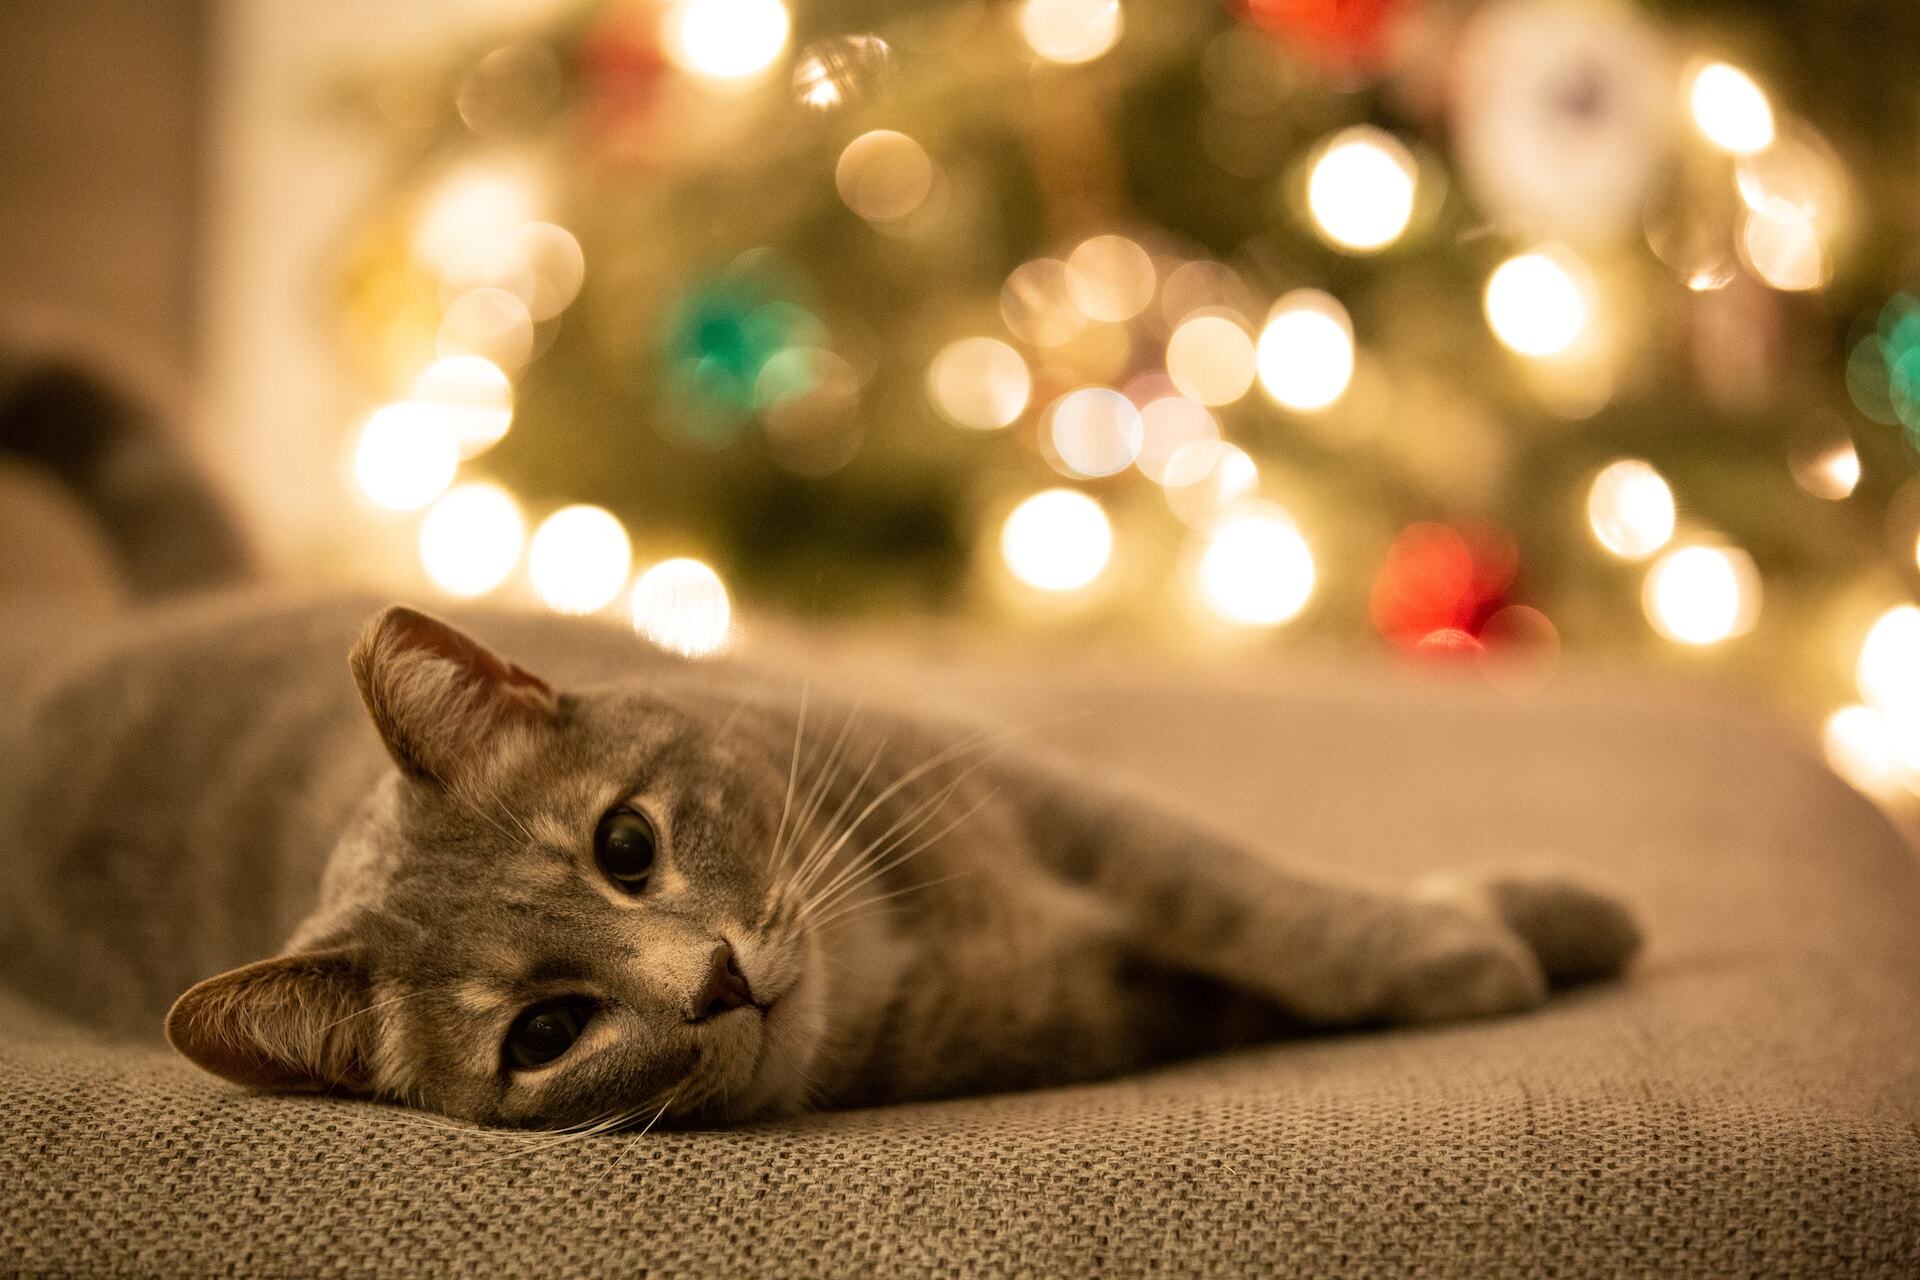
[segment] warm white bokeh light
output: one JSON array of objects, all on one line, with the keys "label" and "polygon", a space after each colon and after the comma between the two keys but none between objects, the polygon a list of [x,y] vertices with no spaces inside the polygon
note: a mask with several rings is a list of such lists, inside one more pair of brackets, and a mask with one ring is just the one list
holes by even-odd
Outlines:
[{"label": "warm white bokeh light", "polygon": [[1308,205],[1318,231],[1336,246],[1358,252],[1370,252],[1389,246],[1405,231],[1413,213],[1417,165],[1405,146],[1391,135],[1370,126],[1355,126],[1330,138],[1310,171],[1307,190]]},{"label": "warm white bokeh light", "polygon": [[1274,626],[1298,616],[1310,597],[1317,577],[1310,549],[1287,513],[1273,503],[1254,502],[1236,508],[1224,515],[1212,530],[1198,565],[1198,583],[1203,601],[1219,618],[1247,626]]},{"label": "warm white bokeh light", "polygon": [[494,246],[489,255],[487,282],[497,284],[521,298],[534,322],[546,321],[560,314],[578,295],[585,279],[585,256],[577,239],[568,230],[553,223],[533,222],[518,227]]},{"label": "warm white bokeh light", "polygon": [[1065,263],[1059,259],[1043,258],[1023,264],[1010,273],[1001,293],[1000,306],[1002,316],[1010,331],[1019,338],[1038,347],[1056,347],[1067,343],[1086,327],[1087,319],[1073,303],[1069,288],[1069,272]]},{"label": "warm white bokeh light", "polygon": [[1874,623],[1862,644],[1856,668],[1856,681],[1863,700],[1884,710],[1920,721],[1920,609],[1910,605],[1902,605],[1886,611]]},{"label": "warm white bokeh light", "polygon": [[576,504],[559,510],[544,519],[535,531],[528,552],[529,575],[536,595],[551,609],[564,614],[590,614],[612,602],[626,584],[632,561],[631,542],[618,519],[601,507]]},{"label": "warm white bokeh light", "polygon": [[655,565],[639,576],[630,598],[634,627],[655,644],[684,656],[698,657],[716,653],[726,645],[731,627],[731,604],[724,584],[713,568],[693,558],[674,558]]},{"label": "warm white bokeh light", "polygon": [[1674,534],[1677,513],[1673,492],[1663,477],[1647,462],[1625,458],[1607,465],[1596,475],[1588,492],[1587,509],[1590,527],[1600,545],[1617,556],[1632,560],[1646,558],[1667,544]]},{"label": "warm white bokeh light", "polygon": [[441,356],[472,355],[484,358],[510,373],[521,368],[532,355],[534,340],[534,321],[524,301],[512,292],[496,287],[481,287],[464,292],[445,310],[436,337],[436,349]]},{"label": "warm white bokeh light", "polygon": [[1756,276],[1775,289],[1794,292],[1812,290],[1826,285],[1833,269],[1813,214],[1805,208],[1779,197],[1768,197],[1746,211],[1738,244],[1741,258]]},{"label": "warm white bokeh light", "polygon": [[1689,103],[1693,121],[1703,136],[1720,149],[1736,155],[1747,155],[1763,150],[1773,142],[1775,135],[1774,115],[1766,94],[1746,72],[1721,61],[1702,66],[1694,75],[1689,92]]},{"label": "warm white bokeh light", "polygon": [[1859,789],[1870,794],[1883,794],[1891,790],[1899,778],[1900,766],[1894,750],[1893,735],[1885,716],[1875,708],[1856,704],[1840,708],[1830,715],[1824,724],[1823,743],[1826,759],[1835,772]]},{"label": "warm white bokeh light", "polygon": [[443,415],[432,406],[404,400],[381,408],[369,416],[359,435],[352,467],[362,491],[376,505],[394,511],[417,510],[441,495],[452,482],[459,463],[459,445],[453,430]]},{"label": "warm white bokeh light", "polygon": [[1245,328],[1233,318],[1215,313],[1202,313],[1184,320],[1167,340],[1166,363],[1168,374],[1183,395],[1208,406],[1224,405],[1240,399],[1252,385],[1256,374],[1255,347]]},{"label": "warm white bokeh light", "polygon": [[1810,495],[1829,501],[1842,501],[1852,494],[1862,479],[1862,465],[1856,448],[1850,440],[1830,445],[1809,457],[1794,459],[1793,475],[1800,487]]},{"label": "warm white bokeh light", "polygon": [[504,582],[518,562],[525,539],[524,519],[517,503],[504,489],[489,483],[468,483],[450,490],[433,505],[422,523],[419,536],[419,551],[423,568],[431,582],[447,593],[464,599],[484,595]]},{"label": "warm white bokeh light", "polygon": [[494,244],[536,216],[533,186],[529,176],[515,167],[476,161],[445,174],[429,192],[412,229],[411,248],[414,259],[441,275],[459,275],[469,269],[476,246]]},{"label": "warm white bokeh light", "polygon": [[1023,501],[1011,512],[1002,528],[1001,553],[1008,568],[1017,579],[1040,590],[1060,592],[1076,590],[1093,582],[1104,571],[1113,550],[1112,528],[1104,509],[1091,497],[1074,489],[1056,488],[1037,493]]},{"label": "warm white bokeh light", "polygon": [[1078,246],[1067,259],[1067,285],[1069,297],[1082,313],[1092,320],[1111,322],[1127,321],[1150,305],[1156,285],[1156,273],[1152,259],[1138,243],[1118,235],[1104,235],[1091,238]]},{"label": "warm white bokeh light", "polygon": [[1091,61],[1108,52],[1120,38],[1124,24],[1118,0],[1026,0],[1020,11],[1020,25],[1023,36],[1036,54],[1049,61],[1070,65]]},{"label": "warm white bokeh light", "polygon": [[705,79],[722,82],[749,81],[765,73],[785,51],[791,27],[790,15],[781,0],[677,0],[667,12],[662,25],[662,44],[667,55],[678,67]]},{"label": "warm white bokeh light", "polygon": [[1546,250],[1519,255],[1501,264],[1490,277],[1484,296],[1485,312],[1493,332],[1502,343],[1520,354],[1537,357],[1551,356],[1566,350],[1578,339],[1589,320],[1588,296],[1574,265],[1561,254]]},{"label": "warm white bokeh light", "polygon": [[1142,443],[1134,462],[1141,472],[1157,483],[1168,484],[1171,464],[1176,454],[1189,445],[1217,445],[1221,438],[1219,423],[1205,406],[1181,396],[1170,395],[1155,399],[1141,408]]},{"label": "warm white bokeh light", "polygon": [[455,434],[462,458],[471,458],[496,444],[508,431],[513,417],[513,386],[505,373],[493,362],[481,356],[457,355],[436,360],[417,376],[411,388],[412,400],[437,408]]},{"label": "warm white bokeh light", "polygon": [[1162,482],[1165,499],[1178,518],[1191,527],[1205,530],[1225,511],[1256,492],[1259,481],[1258,468],[1250,455],[1235,445],[1205,439],[1178,448],[1166,463]]},{"label": "warm white bokeh light", "polygon": [[1648,619],[1660,634],[1679,643],[1695,646],[1712,645],[1746,633],[1757,618],[1760,602],[1760,579],[1751,558],[1738,548],[1716,545],[1694,545],[1673,550],[1655,562],[1644,583],[1643,603]]},{"label": "warm white bokeh light", "polygon": [[835,166],[835,185],[848,208],[867,221],[879,224],[896,222],[909,216],[922,205],[932,188],[935,173],[931,159],[918,142],[903,133],[885,129],[869,131],[853,139],[842,152]]},{"label": "warm white bokeh light", "polygon": [[927,392],[936,409],[956,425],[977,430],[990,430],[1005,427],[1017,420],[1028,404],[1032,388],[1031,374],[1023,357],[1012,346],[992,338],[976,337],[954,341],[938,353],[928,368]]},{"label": "warm white bokeh light", "polygon": [[1299,289],[1282,297],[1275,305],[1261,334],[1255,352],[1260,383],[1275,402],[1299,412],[1315,412],[1333,405],[1345,392],[1353,376],[1355,353],[1350,321],[1344,307],[1333,297],[1317,290]]},{"label": "warm white bokeh light", "polygon": [[1087,387],[1068,394],[1054,404],[1048,414],[1048,436],[1053,452],[1069,474],[1079,477],[1102,477],[1118,473],[1133,463],[1141,448],[1144,430],[1139,412],[1126,396],[1105,387]]}]

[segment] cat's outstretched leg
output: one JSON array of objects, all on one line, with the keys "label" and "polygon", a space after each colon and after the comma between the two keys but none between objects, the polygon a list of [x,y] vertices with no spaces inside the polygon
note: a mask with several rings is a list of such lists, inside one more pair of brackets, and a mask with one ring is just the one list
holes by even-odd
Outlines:
[{"label": "cat's outstretched leg", "polygon": [[1137,947],[1162,960],[1256,991],[1312,1023],[1335,1026],[1380,1022],[1423,1023],[1515,1012],[1541,1004],[1552,984],[1607,976],[1620,971],[1640,944],[1638,931],[1624,906],[1565,877],[1539,873],[1447,878],[1405,893],[1375,891],[1292,874],[1276,861],[1144,804],[1082,783],[1061,772],[1036,766],[1020,784],[1036,850],[1060,875],[1091,888],[1121,913]]}]

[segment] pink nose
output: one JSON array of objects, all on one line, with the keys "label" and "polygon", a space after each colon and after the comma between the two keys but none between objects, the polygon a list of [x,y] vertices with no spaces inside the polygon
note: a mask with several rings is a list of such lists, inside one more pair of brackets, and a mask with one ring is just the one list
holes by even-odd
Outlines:
[{"label": "pink nose", "polygon": [[715,947],[710,957],[706,980],[690,1006],[693,1011],[688,1021],[701,1022],[753,1003],[753,994],[745,978],[738,968],[731,947],[723,941]]}]

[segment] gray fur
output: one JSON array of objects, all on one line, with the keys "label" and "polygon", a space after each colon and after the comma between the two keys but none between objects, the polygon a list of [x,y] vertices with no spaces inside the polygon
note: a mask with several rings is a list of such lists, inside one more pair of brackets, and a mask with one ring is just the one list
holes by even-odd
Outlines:
[{"label": "gray fur", "polygon": [[[1506,877],[1396,896],[1311,880],[1036,755],[1015,734],[923,720],[727,662],[684,662],[593,622],[469,613],[458,620],[490,650],[397,613],[364,601],[285,603],[230,596],[21,644],[5,669],[20,695],[1,713],[0,852],[13,893],[0,908],[0,963],[29,993],[125,1033],[150,1033],[183,990],[169,1029],[200,1064],[255,1087],[319,1089],[381,1097],[488,1124],[730,1123],[798,1110],[1088,1079],[1301,1026],[1347,1027],[1511,1013],[1540,1003],[1551,982],[1617,974],[1639,943],[1630,916],[1613,901],[1553,877]],[[656,877],[640,898],[625,897],[597,873],[590,845],[600,815],[621,801],[643,807],[664,833]],[[534,1072],[504,1068],[505,1024],[533,999],[590,995],[599,1008],[575,1049]],[[691,1021],[716,941],[729,943],[760,1005]]]}]

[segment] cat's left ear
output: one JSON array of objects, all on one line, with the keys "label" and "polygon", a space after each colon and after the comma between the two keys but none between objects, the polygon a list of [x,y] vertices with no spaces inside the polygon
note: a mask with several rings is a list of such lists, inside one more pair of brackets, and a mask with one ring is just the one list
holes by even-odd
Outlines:
[{"label": "cat's left ear", "polygon": [[445,622],[401,605],[385,609],[365,630],[350,655],[350,665],[366,707],[396,763],[409,775],[449,783],[504,730],[553,724],[558,714],[557,696],[545,682]]},{"label": "cat's left ear", "polygon": [[181,1054],[205,1070],[241,1085],[279,1091],[370,1090],[374,1027],[362,1015],[370,1009],[370,982],[359,962],[343,952],[322,952],[279,957],[254,963],[201,981],[173,1004],[165,1023],[166,1038]]}]

